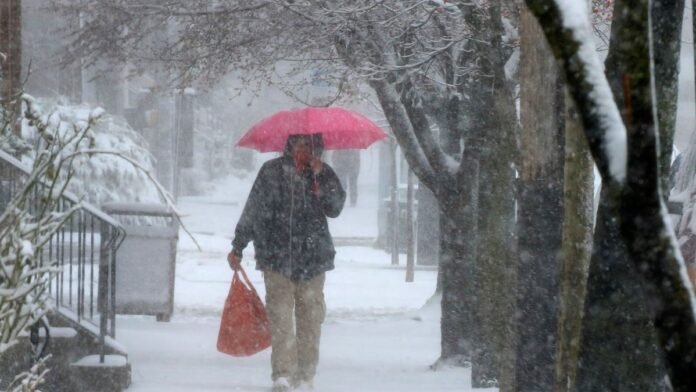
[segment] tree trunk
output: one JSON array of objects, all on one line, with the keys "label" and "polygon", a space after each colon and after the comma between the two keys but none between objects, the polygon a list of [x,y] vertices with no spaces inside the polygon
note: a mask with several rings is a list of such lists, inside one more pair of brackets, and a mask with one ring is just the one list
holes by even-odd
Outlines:
[{"label": "tree trunk", "polygon": [[583,310],[592,246],[593,210],[593,164],[583,132],[582,125],[571,99],[566,93],[566,132],[564,176],[564,209],[560,307],[558,331],[559,340],[556,355],[556,386],[554,390],[558,392],[571,392],[574,388],[581,331]]},{"label": "tree trunk", "polygon": [[[474,324],[475,297],[472,293],[472,273],[476,258],[476,224],[478,181],[478,156],[473,157],[467,151],[459,168],[460,175],[453,181],[446,173],[434,173],[434,177],[422,152],[413,139],[400,139],[403,135],[395,131],[402,127],[413,127],[402,96],[397,95],[395,87],[386,80],[373,80],[371,85],[375,91],[386,116],[398,139],[409,165],[418,177],[421,184],[430,188],[438,200],[440,209],[440,256],[438,276],[438,283],[442,293],[441,348],[441,356],[432,367],[436,368],[441,364],[463,365],[465,361],[469,361],[472,353],[471,344],[475,333]],[[418,110],[415,106],[411,110]]]},{"label": "tree trunk", "polygon": [[661,176],[661,189],[664,196],[669,195],[669,177],[675,129],[678,92],[679,63],[681,44],[681,35],[685,4],[685,0],[652,0],[652,21],[653,39],[655,43],[653,47],[655,87],[656,91],[658,124],[660,145],[659,160]]},{"label": "tree trunk", "polygon": [[[661,191],[662,177],[660,170],[660,157],[656,152],[659,144],[658,121],[652,114],[657,104],[653,99],[652,60],[650,47],[663,44],[651,41],[649,7],[651,0],[630,3],[631,9],[621,40],[628,45],[620,49],[627,66],[622,77],[624,88],[623,104],[628,143],[626,180],[620,196],[619,212],[621,233],[636,268],[650,283],[650,315],[656,328],[661,349],[660,353],[670,377],[675,392],[696,391],[696,380],[693,376],[696,369],[696,329],[693,290],[684,273],[684,266],[678,259],[673,232],[663,214],[664,202]],[[661,23],[670,23],[669,19],[661,19]]]},{"label": "tree trunk", "polygon": [[516,260],[512,255],[514,244],[514,172],[512,168],[517,152],[515,142],[517,119],[511,84],[506,78],[505,67],[507,56],[503,42],[504,31],[500,4],[491,2],[484,13],[475,3],[461,3],[459,7],[475,38],[470,41],[464,51],[472,53],[459,60],[478,70],[479,76],[463,85],[461,96],[471,95],[470,99],[462,101],[456,95],[449,101],[447,113],[450,130],[455,130],[465,136],[465,155],[474,151],[479,154],[479,199],[477,257],[472,277],[476,302],[474,318],[476,337],[472,343],[472,388],[498,386],[503,388],[511,384],[510,367],[512,362],[510,334],[514,300],[513,280]]},{"label": "tree trunk", "polygon": [[[513,255],[515,242],[514,229],[515,225],[514,172],[509,159],[503,159],[499,157],[514,157],[516,152],[515,135],[516,114],[511,96],[500,94],[495,101],[495,105],[501,106],[508,105],[507,109],[498,110],[498,126],[492,128],[487,134],[481,154],[480,167],[479,213],[478,217],[479,233],[477,268],[478,308],[486,351],[480,351],[482,358],[473,357],[472,380],[474,388],[488,386],[486,382],[493,378],[499,381],[499,388],[504,392],[508,386],[512,386],[512,362],[514,349],[510,332],[513,328],[513,315],[515,311],[515,287],[516,259]],[[503,86],[503,82],[496,85]]]},{"label": "tree trunk", "polygon": [[442,288],[441,345],[441,356],[437,363],[463,365],[465,361],[470,361],[479,333],[476,310],[477,303],[476,280],[476,255],[479,176],[478,152],[474,150],[468,150],[464,155],[460,171],[465,177],[461,194],[453,194],[441,204],[440,229],[441,236],[439,277]]},{"label": "tree trunk", "polygon": [[[416,87],[407,77],[398,86],[390,85],[389,80],[372,80],[371,84],[375,91],[408,161],[421,182],[433,192],[441,208],[441,240],[439,282],[442,292],[442,348],[440,362],[453,363],[473,358],[473,384],[498,378],[498,363],[487,332],[485,335],[481,324],[486,310],[479,306],[479,300],[491,294],[490,289],[481,283],[484,272],[492,275],[504,265],[504,260],[496,260],[495,266],[483,272],[477,256],[479,235],[478,227],[479,161],[489,134],[502,133],[508,138],[513,127],[502,128],[476,122],[473,134],[465,132],[465,124],[460,117],[452,114],[460,112],[461,95],[453,92],[447,106],[458,110],[447,110],[447,128],[442,135],[447,141],[440,147],[430,132],[431,119],[427,118]],[[500,83],[506,83],[504,76],[501,37],[503,32],[499,9],[493,6],[486,12],[467,12],[479,9],[474,4],[462,5],[475,27],[481,51],[466,60],[481,67],[481,74],[494,76],[482,76],[481,89],[473,89],[476,95],[472,100],[486,102],[484,120],[501,116],[496,106],[495,87]],[[451,173],[444,154],[453,155],[461,161],[456,176]],[[500,164],[505,166],[507,182],[502,184],[510,189],[512,153],[502,155],[510,159]],[[512,202],[498,207],[507,213],[490,219],[499,219],[504,222],[512,215]],[[400,102],[394,99],[396,87],[400,88]],[[510,242],[501,241],[497,248],[509,246]],[[492,26],[491,18],[498,21],[498,29]],[[462,153],[461,137],[466,137]],[[515,107],[509,98],[508,109]],[[501,192],[501,196],[509,196],[510,192]],[[497,314],[493,318],[507,317]]]},{"label": "tree trunk", "polygon": [[0,100],[7,109],[12,120],[11,121],[13,131],[16,135],[20,135],[21,131],[21,123],[19,119],[21,116],[21,102],[19,95],[22,90],[21,70],[22,56],[21,31],[22,27],[21,0],[5,0],[0,3]]},{"label": "tree trunk", "polygon": [[663,391],[660,382],[664,375],[656,342],[656,338],[648,306],[649,296],[644,288],[647,283],[630,262],[619,231],[619,224],[613,213],[612,200],[604,187],[601,192],[591,261],[582,324],[582,334],[576,383],[578,391],[597,392],[610,390]]},{"label": "tree trunk", "polygon": [[518,233],[519,237],[518,292],[516,390],[542,392],[554,390],[556,340],[559,306],[559,285],[561,261],[562,223],[564,103],[558,67],[536,21],[525,8],[521,15],[520,113],[522,129],[521,146],[522,152],[518,203],[519,207]]},{"label": "tree trunk", "polygon": [[417,202],[417,232],[416,261],[417,265],[437,265],[439,257],[439,209],[437,200],[429,189],[421,184],[419,184],[416,194]]},{"label": "tree trunk", "polygon": [[[649,291],[647,282],[631,261],[620,232],[620,222],[616,218],[615,202],[610,192],[603,187],[601,194],[594,239],[594,245],[588,280],[577,380],[578,391],[600,391],[621,389],[658,392],[662,390],[661,381],[666,373],[658,349],[651,308],[651,299],[656,293]],[[628,62],[633,60],[634,38],[627,36],[627,24],[634,23],[626,2],[616,2],[609,54],[606,61],[608,78],[615,98],[620,108],[624,107],[624,75],[627,75]],[[624,121],[631,115],[624,110]]]}]

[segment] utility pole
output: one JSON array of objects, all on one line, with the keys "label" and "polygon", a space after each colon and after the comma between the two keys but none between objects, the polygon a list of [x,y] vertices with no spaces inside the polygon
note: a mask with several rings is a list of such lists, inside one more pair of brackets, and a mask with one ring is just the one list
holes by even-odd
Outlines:
[{"label": "utility pole", "polygon": [[22,22],[21,13],[21,0],[0,0],[0,101],[9,111],[13,130],[18,136],[21,132],[19,117],[21,116],[21,101],[20,97],[21,89],[21,78],[22,56],[21,33]]},{"label": "utility pole", "polygon": [[400,212],[399,207],[399,197],[398,186],[399,182],[397,164],[397,146],[396,141],[392,140],[391,143],[391,180],[392,184],[391,191],[391,206],[392,214],[391,218],[392,236],[392,251],[391,258],[392,256],[391,265],[399,265],[399,216]]},{"label": "utility pole", "polygon": [[193,168],[193,154],[194,140],[193,136],[194,116],[194,110],[193,101],[195,93],[193,89],[182,89],[175,95],[175,120],[172,145],[172,153],[173,157],[172,164],[172,190],[175,200],[182,194],[183,187],[182,184],[182,169],[188,169]]},{"label": "utility pole", "polygon": [[406,271],[406,282],[414,282],[415,256],[416,247],[414,221],[414,189],[413,172],[409,167],[407,176],[408,180],[407,185],[407,231],[407,248]]}]

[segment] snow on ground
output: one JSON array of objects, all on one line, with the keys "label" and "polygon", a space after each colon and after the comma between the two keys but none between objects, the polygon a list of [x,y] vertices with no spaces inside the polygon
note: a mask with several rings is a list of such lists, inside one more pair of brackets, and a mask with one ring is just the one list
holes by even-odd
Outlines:
[{"label": "snow on ground", "polygon": [[[315,383],[315,391],[470,391],[470,369],[452,368],[434,372],[428,368],[439,356],[439,303],[423,307],[434,292],[437,271],[430,267],[417,267],[415,283],[405,283],[404,257],[398,266],[392,266],[390,255],[381,250],[368,247],[340,246],[337,250],[336,269],[328,273],[325,293],[328,313],[323,328],[320,363]],[[270,391],[270,348],[251,357],[237,358],[216,352],[215,348],[220,316],[232,275],[225,259],[234,227],[241,211],[253,178],[242,180],[231,177],[221,182],[207,196],[182,198],[179,203],[186,224],[202,247],[201,252],[182,231],[180,236],[175,285],[175,312],[170,323],[160,323],[148,316],[118,316],[116,339],[128,348],[133,383],[128,391]],[[366,184],[356,207],[345,209],[341,217],[330,223],[332,234],[341,237],[376,237],[376,187]],[[261,274],[254,269],[253,246],[248,246],[243,263],[252,282],[263,299],[265,291]]]}]

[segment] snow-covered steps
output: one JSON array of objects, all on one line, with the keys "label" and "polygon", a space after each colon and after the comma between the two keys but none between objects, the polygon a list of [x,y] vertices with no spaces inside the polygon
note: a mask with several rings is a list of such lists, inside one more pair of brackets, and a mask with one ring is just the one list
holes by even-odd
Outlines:
[{"label": "snow-covered steps", "polygon": [[[68,390],[69,379],[65,373],[70,360],[70,353],[75,345],[79,334],[73,327],[56,327],[50,326],[49,331],[50,338],[44,355],[51,355],[46,362],[46,367],[50,369],[40,390],[47,391],[59,391]],[[30,369],[33,362],[32,358],[33,354],[28,331],[19,335],[18,343],[0,356],[0,390],[6,390],[16,375]],[[39,328],[39,345],[45,344],[46,334],[44,328]]]},{"label": "snow-covered steps", "polygon": [[98,330],[90,323],[78,322],[62,313],[52,313],[50,319],[53,330],[57,326],[72,329],[76,332],[74,337],[69,341],[56,340],[56,345],[52,346],[53,338],[49,344],[49,354],[61,357],[56,363],[60,362],[59,369],[61,382],[68,388],[53,385],[41,390],[52,391],[122,391],[130,385],[131,378],[130,365],[128,358],[127,349],[107,335],[105,342],[104,351],[105,357],[101,363],[99,354],[101,350]]},{"label": "snow-covered steps", "polygon": [[131,382],[131,366],[126,356],[114,354],[110,355],[105,355],[102,363],[99,355],[88,355],[75,362],[70,365],[70,375],[77,390],[87,392],[120,392],[128,388]]},{"label": "snow-covered steps", "polygon": [[[100,362],[100,346],[97,334],[89,328],[64,316],[54,313],[49,316],[49,333],[50,337],[45,354],[50,356],[46,361],[46,366],[49,370],[45,377],[45,382],[39,387],[43,392],[122,391],[131,384],[131,367],[125,348],[110,337],[106,338],[104,362]],[[28,333],[25,333],[18,342],[0,355],[0,391],[7,390],[7,387],[16,375],[31,368],[32,364],[32,349]],[[40,344],[45,343],[45,331],[41,327],[39,334]]]}]

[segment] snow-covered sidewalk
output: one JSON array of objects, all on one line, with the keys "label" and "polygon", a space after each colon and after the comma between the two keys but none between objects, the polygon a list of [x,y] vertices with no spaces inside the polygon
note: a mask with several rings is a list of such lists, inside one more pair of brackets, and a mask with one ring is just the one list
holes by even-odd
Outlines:
[{"label": "snow-covered sidewalk", "polygon": [[[434,372],[428,368],[439,356],[439,303],[423,307],[434,292],[437,272],[434,268],[417,268],[415,282],[406,284],[404,265],[392,266],[390,256],[381,250],[364,247],[337,247],[336,269],[328,273],[325,292],[328,312],[322,333],[321,358],[315,383],[315,391],[465,391],[470,389],[469,369],[453,368]],[[220,316],[232,275],[225,259],[233,229],[242,207],[249,184],[241,183],[231,195],[183,198],[179,204],[185,222],[203,248],[202,252],[181,232],[176,270],[174,315],[169,323],[161,323],[149,316],[119,316],[117,322],[117,340],[127,347],[133,372],[131,390],[135,392],[152,391],[270,391],[270,349],[250,357],[238,358],[218,353],[215,348]],[[332,232],[347,236],[375,235],[373,219],[375,204],[367,200],[354,209],[344,209],[343,220],[331,222]],[[245,251],[243,263],[250,278],[263,298],[265,291],[260,273],[254,269],[252,246]]]},{"label": "snow-covered sidewalk", "polygon": [[[421,309],[434,290],[436,271],[432,269],[418,269],[415,283],[405,283],[403,267],[392,268],[388,255],[378,250],[346,247],[338,249],[337,268],[327,275],[326,294],[328,313],[323,329],[321,359],[316,382],[316,391],[461,391],[467,389],[468,371],[464,369],[452,369],[436,372],[429,370],[429,365],[436,360],[439,352],[439,310],[437,304]],[[215,347],[220,314],[232,275],[224,260],[225,252],[208,250],[204,253],[181,249],[177,266],[175,313],[170,323],[157,323],[152,316],[121,316],[118,320],[118,338],[128,349],[133,369],[132,391],[269,391],[270,350],[245,358],[235,358],[216,352]],[[263,297],[265,291],[260,273],[247,265],[249,276]]]}]

